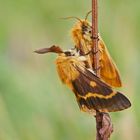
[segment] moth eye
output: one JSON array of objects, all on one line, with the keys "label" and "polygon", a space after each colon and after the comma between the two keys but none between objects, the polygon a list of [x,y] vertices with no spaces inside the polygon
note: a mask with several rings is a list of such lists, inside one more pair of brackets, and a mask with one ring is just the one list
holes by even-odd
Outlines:
[{"label": "moth eye", "polygon": [[88,32],[91,33],[91,31]]}]

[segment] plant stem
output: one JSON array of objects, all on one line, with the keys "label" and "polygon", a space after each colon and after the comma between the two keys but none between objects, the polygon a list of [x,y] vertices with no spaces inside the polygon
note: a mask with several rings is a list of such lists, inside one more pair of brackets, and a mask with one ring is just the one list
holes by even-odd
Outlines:
[{"label": "plant stem", "polygon": [[93,44],[93,51],[94,55],[93,53],[94,59],[94,68],[97,76],[100,77],[100,70],[98,70],[99,66],[99,53],[98,49],[99,51],[98,46],[98,0],[92,0],[92,30]]},{"label": "plant stem", "polygon": [[[94,62],[93,69],[94,69],[97,76],[100,77],[100,71],[99,56],[100,58],[99,54],[100,56],[98,45],[98,0],[92,0],[92,29],[93,45],[93,50]],[[111,128],[109,132],[107,132],[109,135],[107,135],[107,138],[104,138],[104,134],[105,135],[104,133],[101,137],[100,130],[104,130],[105,128],[106,127],[102,124],[105,124],[107,121],[104,119],[102,118],[108,118],[109,122],[107,127],[109,128],[111,123],[111,120],[109,114],[96,111],[96,117],[95,115],[96,121],[96,132],[97,130],[96,134],[97,132],[96,136],[96,140],[108,140],[112,132],[112,130]]]}]

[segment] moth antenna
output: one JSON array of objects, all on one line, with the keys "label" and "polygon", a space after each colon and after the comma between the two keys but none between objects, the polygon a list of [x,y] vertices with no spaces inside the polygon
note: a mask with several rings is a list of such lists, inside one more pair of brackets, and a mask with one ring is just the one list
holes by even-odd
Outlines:
[{"label": "moth antenna", "polygon": [[72,19],[72,18],[77,20],[81,22],[82,24],[82,20],[77,17],[71,16],[73,17],[68,17],[62,18],[60,18],[65,20],[66,19]]},{"label": "moth antenna", "polygon": [[92,10],[88,12],[85,17],[85,19],[86,21],[89,15],[92,11]]},{"label": "moth antenna", "polygon": [[63,50],[58,46],[52,45],[54,46],[52,46],[49,48],[43,48],[33,51],[36,53],[40,54],[44,54],[49,52],[58,53],[63,53]]}]

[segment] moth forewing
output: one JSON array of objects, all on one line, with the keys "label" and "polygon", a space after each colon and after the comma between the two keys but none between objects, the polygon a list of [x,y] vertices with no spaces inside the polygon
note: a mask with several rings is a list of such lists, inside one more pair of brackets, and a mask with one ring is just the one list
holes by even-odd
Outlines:
[{"label": "moth forewing", "polygon": [[99,43],[99,48],[101,53],[100,64],[101,65],[100,74],[103,80],[109,84],[114,87],[121,87],[122,85],[122,84],[119,71],[116,65],[110,55],[105,44],[101,38],[100,36]]}]

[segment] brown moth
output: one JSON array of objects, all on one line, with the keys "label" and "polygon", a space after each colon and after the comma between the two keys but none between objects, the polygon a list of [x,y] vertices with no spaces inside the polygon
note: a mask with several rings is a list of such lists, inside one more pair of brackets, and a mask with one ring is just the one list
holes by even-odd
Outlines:
[{"label": "brown moth", "polygon": [[[88,67],[94,70],[94,63],[93,59],[94,55],[93,50],[92,31],[91,23],[87,21],[87,19],[89,12],[84,20],[82,20],[76,17],[69,17],[65,19],[72,18],[74,18],[78,20],[78,21],[73,27],[71,31],[73,41],[74,41],[75,47],[78,51],[79,50],[81,55],[87,54],[86,56],[87,60],[87,67]],[[103,80],[108,84],[113,87],[121,87],[122,85],[120,75],[117,67],[110,55],[104,42],[100,36],[99,34],[99,39],[98,43],[100,56],[99,60],[100,68],[100,78]]]},{"label": "brown moth", "polygon": [[105,112],[111,112],[120,111],[129,108],[131,105],[130,101],[121,93],[112,89],[109,85],[102,81],[95,75],[93,70],[87,68],[86,65],[87,57],[80,54],[75,50],[72,50],[64,51],[59,47],[57,46],[53,46],[49,48],[45,48],[34,51],[39,54],[42,54],[50,52],[57,53],[58,55],[56,62],[57,71],[62,82],[68,86],[74,93],[77,101],[81,110],[85,112],[89,112],[92,113],[96,111]]}]

